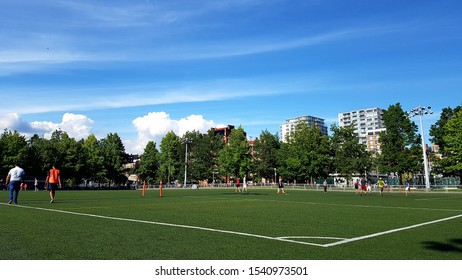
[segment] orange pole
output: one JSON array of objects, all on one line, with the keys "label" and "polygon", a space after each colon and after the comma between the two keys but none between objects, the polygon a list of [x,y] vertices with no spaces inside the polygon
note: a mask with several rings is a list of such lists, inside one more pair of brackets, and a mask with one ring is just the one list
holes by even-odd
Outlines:
[{"label": "orange pole", "polygon": [[145,195],[146,183],[146,181],[144,181],[143,186],[142,193],[142,197],[146,196]]},{"label": "orange pole", "polygon": [[159,192],[161,198],[162,196],[162,179],[160,182],[160,194]]}]

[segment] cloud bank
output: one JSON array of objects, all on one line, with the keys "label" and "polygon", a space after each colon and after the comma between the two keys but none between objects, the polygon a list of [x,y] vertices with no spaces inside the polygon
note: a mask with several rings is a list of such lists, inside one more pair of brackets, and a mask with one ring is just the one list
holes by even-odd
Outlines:
[{"label": "cloud bank", "polygon": [[92,128],[94,124],[94,121],[84,115],[69,113],[64,114],[60,123],[56,123],[44,121],[36,121],[30,122],[24,121],[20,115],[16,113],[9,113],[7,114],[3,114],[0,119],[0,129],[7,129],[12,131],[16,131],[29,137],[36,134],[47,139],[51,138],[52,133],[57,130],[61,130],[67,133],[71,137],[79,140],[87,138],[92,132]]},{"label": "cloud bank", "polygon": [[198,131],[205,134],[211,127],[224,126],[220,124],[217,124],[213,121],[204,119],[203,115],[192,115],[176,120],[172,119],[166,112],[151,112],[144,116],[137,118],[131,122],[136,128],[138,135],[138,139],[135,141],[127,141],[126,144],[127,152],[138,153],[142,153],[148,141],[156,141],[158,149],[162,139],[168,132],[172,131],[177,135],[181,137],[188,131]]},{"label": "cloud bank", "polygon": [[[211,120],[207,120],[201,115],[190,115],[178,120],[172,119],[168,113],[164,112],[151,112],[146,115],[137,118],[132,121],[132,124],[135,128],[137,132],[137,139],[133,140],[126,139],[122,139],[127,153],[138,154],[142,154],[146,145],[150,140],[156,142],[158,149],[162,139],[168,132],[172,131],[177,135],[181,137],[188,131],[198,131],[205,134],[210,128],[225,126],[222,124],[218,124]],[[47,139],[50,139],[54,131],[59,130],[66,132],[69,136],[78,140],[85,139],[93,133],[93,129],[95,122],[87,116],[79,114],[66,113],[62,116],[62,120],[58,123],[46,121],[38,121],[26,122],[18,113],[9,113],[0,116],[0,130],[7,129],[11,131],[16,131],[28,137],[36,134]]]}]

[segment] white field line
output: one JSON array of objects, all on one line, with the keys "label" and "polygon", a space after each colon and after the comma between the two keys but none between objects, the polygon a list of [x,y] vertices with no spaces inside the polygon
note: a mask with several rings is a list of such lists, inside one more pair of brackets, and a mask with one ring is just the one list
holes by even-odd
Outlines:
[{"label": "white field line", "polygon": [[251,201],[264,201],[281,203],[296,204],[317,205],[326,206],[349,207],[368,208],[383,209],[387,209],[410,210],[416,210],[435,211],[462,212],[462,209],[456,209],[434,208],[422,208],[416,207],[394,206],[386,206],[372,205],[350,204],[323,203],[303,201],[297,201],[275,200],[266,200],[249,198],[244,200]]},{"label": "white field line", "polygon": [[167,223],[150,221],[132,219],[107,216],[75,212],[54,209],[34,207],[19,205],[9,205],[5,203],[0,203],[0,205],[4,205],[14,207],[45,211],[60,213],[65,214],[88,217],[118,221],[148,224],[164,226],[171,227],[184,228],[198,230],[237,235],[265,239],[284,242],[322,247],[324,246],[319,244],[313,243],[304,242],[293,240],[287,240],[282,238],[259,235],[240,232],[225,230],[216,229],[194,226]]},{"label": "white field line", "polygon": [[324,247],[331,247],[362,240],[371,238],[383,235],[394,233],[407,230],[425,226],[433,224],[447,221],[460,218],[462,217],[462,215],[458,215],[456,216],[450,217],[419,224],[414,225],[406,227],[386,231],[368,235],[358,237],[349,239],[347,239],[333,243],[322,246]]},{"label": "white field line", "polygon": [[[19,205],[9,205],[5,203],[0,203],[0,205],[29,209],[53,212],[65,214],[111,220],[129,222],[148,224],[172,227],[192,229],[213,232],[237,235],[257,238],[284,242],[328,248],[375,237],[407,230],[447,221],[455,219],[462,218],[462,214],[460,215],[450,217],[432,221],[405,227],[372,234],[348,239],[347,238],[325,237],[304,237],[300,236],[284,237],[273,237],[226,230],[215,229],[195,226],[168,223],[149,221],[115,217],[67,211],[54,209],[34,207]],[[336,242],[328,244],[321,244],[297,241],[292,239],[326,239],[341,240]]]}]

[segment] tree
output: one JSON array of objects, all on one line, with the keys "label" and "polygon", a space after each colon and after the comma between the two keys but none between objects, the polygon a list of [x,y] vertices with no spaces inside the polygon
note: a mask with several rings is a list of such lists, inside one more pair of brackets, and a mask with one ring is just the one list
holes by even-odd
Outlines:
[{"label": "tree", "polygon": [[65,131],[62,135],[61,140],[58,144],[58,151],[61,156],[61,164],[59,165],[61,170],[61,180],[65,182],[66,185],[73,186],[79,183],[82,179],[82,171],[86,163],[83,160],[83,155],[82,142],[78,142],[73,138],[69,137],[69,135]]},{"label": "tree", "polygon": [[442,164],[447,172],[454,174],[458,176],[462,176],[462,110],[458,110],[452,118],[448,120],[444,127],[445,131],[443,138],[445,145],[444,151],[446,156],[442,159]]},{"label": "tree", "polygon": [[444,138],[446,134],[446,126],[447,122],[455,116],[458,112],[462,111],[462,106],[457,106],[457,107],[453,109],[449,107],[443,109],[439,119],[435,124],[431,126],[430,132],[430,136],[432,136],[431,142],[439,146],[441,151],[443,151],[446,145]]},{"label": "tree", "polygon": [[159,168],[160,164],[159,163],[159,151],[157,150],[155,142],[149,141],[147,144],[141,157],[140,165],[138,171],[139,175],[142,180],[147,180],[148,184],[153,183],[156,181]]},{"label": "tree", "polygon": [[348,183],[351,181],[354,174],[361,174],[370,169],[371,163],[371,156],[367,149],[366,145],[360,143],[358,138],[354,132],[355,128],[352,125],[344,127],[338,127],[332,124],[331,129],[333,135],[331,139],[332,143],[333,159],[333,168],[334,172],[339,174],[346,178]]},{"label": "tree", "polygon": [[101,148],[99,142],[93,134],[88,136],[86,140],[82,143],[83,155],[82,159],[85,163],[82,169],[82,177],[85,178],[85,185],[86,187],[89,181],[94,181],[99,182],[105,177],[106,171],[104,167],[104,157],[100,148]]},{"label": "tree", "polygon": [[109,182],[109,187],[112,181],[117,184],[125,183],[126,179],[122,174],[122,167],[124,163],[126,163],[127,156],[126,155],[124,146],[120,138],[117,133],[109,133],[106,138],[102,139],[100,143],[101,147],[102,154],[104,158],[103,166],[106,171],[106,176]]},{"label": "tree", "polygon": [[[462,106],[458,106],[453,109],[449,107],[443,109],[439,120],[435,124],[431,126],[430,134],[433,138],[431,139],[432,143],[439,146],[440,152],[442,156],[442,160],[436,157],[433,159],[435,163],[433,169],[434,171],[445,175],[452,176],[457,175],[454,169],[448,167],[452,165],[451,161],[446,159],[450,156],[447,149],[447,143],[444,138],[448,135],[447,127],[447,123],[455,117],[458,113],[462,111]],[[448,149],[451,150],[451,148]]]},{"label": "tree", "polygon": [[[214,168],[216,165],[216,155],[214,155],[216,150],[214,142],[216,141],[213,132],[204,135],[198,131],[194,131],[192,132],[187,132],[184,136],[182,142],[186,139],[189,139],[188,146],[188,177],[191,181],[196,182],[204,180],[211,181],[213,177]],[[185,144],[182,144],[180,151],[180,159],[183,163],[185,159]],[[181,165],[179,173],[184,174],[184,165]]]},{"label": "tree", "polygon": [[277,155],[280,148],[280,143],[279,138],[277,134],[271,134],[268,130],[264,130],[260,135],[254,142],[254,153],[255,171],[258,177],[268,179],[273,179],[274,172],[274,168],[278,168],[278,164]]},{"label": "tree", "polygon": [[219,153],[219,162],[223,173],[227,176],[243,177],[244,175],[248,175],[251,170],[251,150],[244,131],[240,125],[237,129],[232,130],[231,134],[228,138],[228,142],[225,146]]},{"label": "tree", "polygon": [[407,113],[402,110],[401,105],[399,103],[390,106],[384,113],[383,118],[386,131],[380,133],[379,140],[381,144],[381,149],[382,153],[379,157],[379,165],[384,172],[391,173],[397,173],[401,184],[402,184],[402,175],[406,173],[421,170],[422,166],[422,161],[420,141],[420,137],[417,133],[418,127],[408,117]]},{"label": "tree", "polygon": [[21,135],[16,131],[12,132],[5,129],[0,138],[0,174],[7,174],[10,168],[14,167],[14,164],[19,162],[19,163],[23,164],[27,158],[27,142],[25,136]]},{"label": "tree", "polygon": [[179,175],[180,163],[179,148],[180,150],[180,139],[173,131],[169,131],[163,138],[160,145],[161,154],[160,157],[160,175],[162,180],[167,182],[168,185],[170,185],[171,181],[177,179]]},{"label": "tree", "polygon": [[279,158],[281,167],[280,173],[288,179],[296,180],[299,182],[310,181],[312,182],[314,178],[324,178],[328,176],[332,164],[330,142],[329,137],[324,135],[319,127],[313,126],[309,127],[307,123],[302,121],[296,125],[296,130],[288,136],[287,143],[282,144]]}]

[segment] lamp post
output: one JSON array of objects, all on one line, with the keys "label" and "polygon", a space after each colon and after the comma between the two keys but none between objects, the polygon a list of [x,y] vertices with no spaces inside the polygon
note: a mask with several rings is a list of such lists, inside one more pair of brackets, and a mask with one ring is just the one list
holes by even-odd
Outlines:
[{"label": "lamp post", "polygon": [[276,186],[277,182],[276,183],[277,180],[277,170],[278,169],[274,168],[274,183]]},{"label": "lamp post", "polygon": [[192,142],[192,139],[190,138],[185,138],[182,143],[186,145],[185,156],[185,168],[184,183],[184,187],[186,187],[187,183],[187,169],[188,153],[188,144]]},{"label": "lamp post", "polygon": [[430,179],[429,168],[428,164],[427,153],[425,145],[424,131],[423,124],[422,116],[425,115],[429,114],[433,114],[431,107],[424,107],[420,106],[413,109],[408,113],[410,119],[411,118],[417,116],[419,116],[420,120],[421,136],[422,143],[423,157],[424,162],[425,178],[425,183],[427,192],[430,188]]}]

